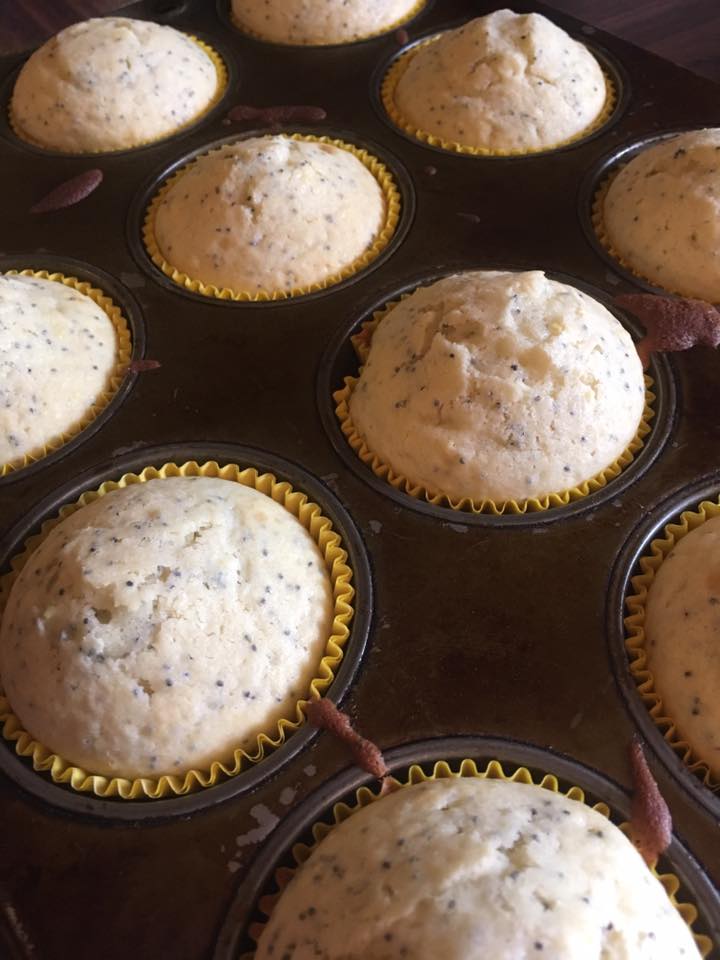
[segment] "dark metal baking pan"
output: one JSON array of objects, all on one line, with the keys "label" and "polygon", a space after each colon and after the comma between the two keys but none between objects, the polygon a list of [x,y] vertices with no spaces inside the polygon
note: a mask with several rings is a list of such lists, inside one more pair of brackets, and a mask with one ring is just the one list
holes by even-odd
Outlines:
[{"label": "dark metal baking pan", "polygon": [[[187,0],[165,21],[205,37],[225,56],[241,83],[230,88],[223,109],[171,139],[133,151],[91,159],[32,151],[0,135],[0,156],[6,185],[0,251],[24,266],[42,265],[42,255],[66,270],[70,260],[89,265],[130,291],[145,325],[145,355],[162,366],[137,376],[132,388],[99,428],[62,453],[0,485],[0,531],[24,529],[66,495],[144,463],[157,450],[223,457],[225,445],[253,450],[269,467],[275,458],[319,483],[318,500],[331,509],[326,487],[352,519],[372,570],[373,611],[361,668],[343,688],[343,706],[384,750],[428,738],[478,734],[529,741],[572,757],[627,787],[625,746],[636,728],[609,665],[606,619],[611,569],[633,530],[673,492],[720,473],[720,380],[715,352],[700,347],[656,367],[668,412],[655,420],[670,429],[658,456],[626,486],[586,510],[561,510],[552,523],[477,524],[463,514],[432,516],[375,488],[335,448],[318,409],[319,381],[336,386],[328,344],[337,344],[339,371],[350,355],[340,346],[350,329],[375,305],[424,278],[476,266],[510,265],[580,280],[607,298],[638,286],[598,253],[579,223],[577,194],[588,171],[624,145],[664,131],[720,122],[718,86],[530,0],[514,2],[517,11],[540,10],[619,64],[628,101],[608,127],[572,148],[531,157],[477,162],[414,142],[386,123],[372,103],[372,75],[399,50],[395,34],[341,47],[295,48],[257,42],[228,27],[207,0]],[[320,295],[254,306],[187,296],[140,265],[128,238],[128,209],[157,177],[192,152],[249,127],[225,127],[222,116],[234,105],[310,104],[325,108],[328,119],[312,132],[343,131],[351,142],[377,144],[406,179],[416,207],[406,235],[385,261]],[[207,959],[238,880],[267,838],[268,830],[348,762],[331,738],[315,736],[254,787],[191,814],[130,821],[71,812],[57,802],[33,794],[0,769],[0,801],[5,829],[0,886],[0,926],[17,917],[25,954],[53,960],[125,957],[130,937],[137,960],[175,955]],[[720,882],[720,835],[715,817],[660,763],[657,774],[687,847],[703,857],[712,880]],[[91,166],[103,169],[104,181],[82,204],[32,218],[27,210],[52,187]],[[495,0],[445,0],[427,7],[410,26],[411,39],[497,8]],[[125,11],[152,18],[159,6],[147,0]],[[15,69],[20,58],[3,59],[0,70]]]}]

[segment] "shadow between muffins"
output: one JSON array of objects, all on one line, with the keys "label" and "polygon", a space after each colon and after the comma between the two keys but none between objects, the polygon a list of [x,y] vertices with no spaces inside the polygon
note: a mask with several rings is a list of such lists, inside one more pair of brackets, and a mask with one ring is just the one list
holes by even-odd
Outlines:
[{"label": "shadow between muffins", "polygon": [[[145,465],[192,459],[248,464],[265,473],[271,473],[281,482],[286,482],[319,505],[340,536],[352,572],[356,598],[353,617],[342,657],[327,692],[329,699],[339,701],[347,691],[364,653],[372,615],[372,580],[362,541],[353,522],[334,496],[317,480],[297,465],[258,450],[225,443],[187,443],[136,450],[131,454],[87,471],[41,502],[0,541],[0,566],[4,571],[30,535],[37,531],[46,518],[56,515],[61,504],[74,502],[83,491],[95,489],[104,481],[141,469]],[[0,744],[0,768],[19,785],[44,801],[69,812],[122,820],[145,820],[192,813],[253,789],[309,744],[318,732],[304,722],[295,732],[258,762],[232,776],[196,792],[181,796],[135,799],[89,797],[34,770],[31,761],[16,755],[13,745],[5,739]]]}]

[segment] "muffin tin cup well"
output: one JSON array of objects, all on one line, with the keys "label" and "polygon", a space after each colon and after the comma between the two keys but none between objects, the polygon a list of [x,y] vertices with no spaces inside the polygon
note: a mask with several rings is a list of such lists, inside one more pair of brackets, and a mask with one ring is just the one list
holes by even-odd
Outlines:
[{"label": "muffin tin cup well", "polygon": [[[377,144],[365,141],[348,131],[320,130],[299,126],[269,131],[265,129],[245,131],[213,141],[183,156],[146,183],[130,207],[127,225],[127,240],[133,254],[141,267],[166,288],[200,302],[239,306],[289,303],[323,296],[343,288],[364,277],[391,257],[406,235],[414,216],[414,193],[411,180],[398,160]],[[385,195],[386,211],[384,224],[370,248],[345,267],[323,281],[289,291],[248,291],[219,288],[196,277],[190,277],[166,261],[155,240],[152,225],[157,203],[170,182],[195,160],[226,145],[255,137],[264,137],[272,134],[283,135],[294,139],[327,142],[341,146],[359,158],[375,177]]]},{"label": "muffin tin cup well", "polygon": [[[135,299],[127,288],[99,269],[71,258],[32,254],[0,257],[0,272],[32,270],[37,273],[58,274],[77,279],[81,284],[86,283],[110,299],[120,312],[130,337],[129,354],[124,362],[141,359],[144,355],[145,345],[145,332],[141,310]],[[108,398],[97,406],[97,413],[88,419],[84,418],[81,426],[68,430],[59,437],[51,438],[46,444],[44,454],[33,452],[27,465],[17,466],[0,476],[0,485],[24,478],[70,453],[100,430],[126,398],[137,378],[138,373],[124,372],[118,366],[112,380],[118,381],[117,388],[108,391]]]},{"label": "muffin tin cup well", "polygon": [[[25,139],[16,132],[11,114],[12,93],[24,61],[9,73],[0,84],[0,139],[5,139],[15,146],[27,150],[36,155],[68,159],[83,159],[125,157],[147,149],[180,141],[183,137],[212,122],[226,108],[230,93],[238,84],[238,72],[227,46],[203,33],[188,32],[179,27],[180,31],[187,34],[212,60],[218,80],[218,88],[209,104],[193,118],[185,123],[177,130],[159,138],[140,142],[130,147],[94,152],[72,152],[49,148]],[[125,11],[121,9],[114,15],[123,16]]]},{"label": "muffin tin cup well", "polygon": [[672,776],[715,821],[720,820],[720,792],[714,791],[704,783],[702,774],[692,771],[683,758],[687,751],[687,745],[681,746],[680,737],[670,735],[667,724],[657,725],[638,689],[638,682],[630,668],[630,659],[626,644],[628,632],[624,622],[630,612],[625,601],[634,592],[631,579],[642,572],[639,563],[641,557],[649,556],[651,541],[663,537],[665,527],[671,523],[678,523],[683,511],[696,511],[701,501],[717,501],[720,490],[720,474],[715,474],[681,488],[659,504],[630,535],[618,556],[613,570],[608,593],[606,618],[609,650],[613,671],[624,702],[634,722]]},{"label": "muffin tin cup well", "polygon": [[583,44],[595,58],[601,67],[607,87],[606,100],[602,111],[593,123],[575,135],[552,146],[523,150],[494,150],[490,148],[476,147],[454,141],[447,141],[435,134],[419,129],[404,119],[394,106],[393,95],[396,86],[409,61],[421,48],[435,41],[444,33],[463,25],[467,21],[460,21],[423,34],[386,58],[378,65],[371,79],[370,96],[378,116],[398,134],[413,142],[433,151],[478,160],[524,160],[543,157],[574,148],[599,137],[616,125],[626,108],[630,98],[629,80],[623,68],[607,51],[587,42],[586,38],[569,34],[572,38]]},{"label": "muffin tin cup well", "polygon": [[[31,515],[0,543],[1,568],[15,567],[14,558],[21,555],[29,537],[38,532],[44,521],[57,516],[61,506],[77,501],[79,494],[95,490],[104,482],[141,471],[149,464],[159,467],[169,462],[180,464],[190,460],[203,463],[238,464],[255,468],[259,474],[272,474],[277,480],[273,487],[273,500],[278,483],[289,482],[295,494],[305,494],[333,524],[333,531],[339,535],[342,549],[347,552],[355,599],[350,600],[354,614],[348,624],[347,639],[342,642],[342,658],[332,666],[332,681],[314,680],[330,699],[337,700],[344,694],[360,661],[367,637],[372,607],[372,588],[368,567],[359,538],[351,521],[332,495],[317,481],[300,468],[262,452],[226,444],[185,444],[169,448],[147,448],[81,477],[38,505]],[[59,771],[63,782],[58,783],[33,768],[32,760],[15,754],[14,743],[5,738],[0,745],[0,767],[24,787],[57,806],[78,812],[129,819],[187,813],[249,790],[270,775],[311,740],[315,732],[306,722],[297,727],[293,720],[289,729],[286,723],[279,741],[265,744],[263,757],[230,776],[213,773],[202,791],[179,796],[176,788],[144,797],[133,789],[129,797],[117,797],[103,785],[100,790],[86,777],[79,789],[67,786],[64,781],[75,768]],[[334,637],[338,632],[347,591],[340,587],[340,579],[334,574],[335,610]],[[96,795],[88,799],[83,793],[90,787]],[[203,474],[205,468],[201,467],[190,475]],[[323,665],[322,676],[328,672]]]},{"label": "muffin tin cup well", "polygon": [[[520,741],[479,736],[456,736],[412,743],[385,752],[384,757],[393,776],[402,782],[416,782],[424,777],[410,772],[413,766],[419,766],[425,778],[432,777],[436,764],[446,761],[453,773],[461,771],[461,760],[472,760],[480,772],[495,760],[488,774],[493,778],[511,778],[519,768],[526,768],[534,783],[555,787],[564,794],[572,791],[573,799],[580,799],[577,788],[584,794],[584,802],[591,806],[600,805],[610,809],[610,819],[616,823],[627,822],[629,815],[629,797],[615,783],[588,767],[566,756]],[[292,852],[297,844],[313,846],[316,841],[312,826],[320,822],[332,825],[335,804],[344,804],[353,809],[358,803],[357,791],[365,787],[377,794],[377,782],[355,767],[340,773],[319,788],[285,818],[266,843],[237,887],[217,940],[212,960],[250,960],[254,951],[253,928],[266,920],[259,908],[261,898],[276,893],[275,873],[279,868],[292,869],[298,864]],[[712,960],[720,956],[720,897],[700,865],[675,836],[668,850],[660,859],[656,868],[658,875],[673,874],[679,883],[675,898],[678,903],[689,903],[697,907],[698,916],[692,927],[695,934],[712,942],[703,941]],[[473,776],[472,768],[463,767],[463,775]],[[521,773],[521,782],[530,781]]]},{"label": "muffin tin cup well", "polygon": [[[632,455],[632,459],[613,477],[607,468],[602,475],[605,484],[586,494],[570,491],[569,502],[532,509],[528,505],[536,501],[524,501],[517,512],[511,509],[478,510],[432,502],[428,493],[411,494],[402,489],[402,478],[386,479],[359,455],[344,434],[333,395],[342,388],[347,376],[356,376],[359,364],[349,338],[389,302],[398,301],[403,295],[453,273],[476,269],[516,270],[514,265],[483,264],[482,267],[465,265],[449,270],[425,275],[396,289],[366,310],[347,327],[340,329],[330,342],[320,363],[317,382],[317,400],[320,417],[333,447],[351,469],[375,490],[412,509],[452,523],[520,526],[550,522],[583,512],[618,496],[643,474],[660,454],[672,431],[676,407],[676,388],[669,361],[665,356],[654,356],[650,370],[652,386],[647,389],[654,397],[651,407],[653,416],[647,420],[650,430],[641,438],[642,446]],[[574,286],[601,302],[617,317],[637,340],[641,335],[639,325],[616,309],[606,294],[577,278],[547,270],[548,277]]]},{"label": "muffin tin cup well", "polygon": [[265,45],[278,48],[305,49],[312,49],[318,51],[328,48],[341,49],[349,46],[364,43],[382,38],[400,28],[409,28],[418,17],[427,12],[435,0],[417,0],[410,12],[404,17],[377,32],[346,42],[310,43],[283,43],[279,41],[266,40],[262,36],[242,27],[233,17],[231,0],[217,0],[217,12],[220,19],[226,26],[230,27],[246,39]]},{"label": "muffin tin cup well", "polygon": [[637,272],[624,258],[615,252],[604,228],[602,213],[602,203],[612,180],[622,167],[649,147],[680,134],[704,128],[696,125],[668,130],[636,139],[607,154],[590,169],[582,180],[578,193],[578,212],[580,223],[586,238],[596,254],[604,260],[612,269],[634,285],[649,293],[667,296],[692,296],[662,287]]}]

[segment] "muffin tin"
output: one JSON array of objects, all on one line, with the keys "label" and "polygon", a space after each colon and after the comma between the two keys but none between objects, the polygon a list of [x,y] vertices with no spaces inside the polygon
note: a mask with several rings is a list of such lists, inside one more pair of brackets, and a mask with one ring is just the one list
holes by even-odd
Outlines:
[{"label": "muffin tin", "polygon": [[[599,772],[590,790],[622,811],[623,793],[604,778],[628,788],[627,744],[638,726],[647,738],[649,758],[674,815],[676,832],[697,858],[672,864],[694,890],[720,883],[720,799],[698,783],[646,721],[624,666],[618,630],[624,584],[652,524],[720,489],[720,381],[717,358],[706,348],[653,361],[657,412],[645,447],[631,467],[600,492],[567,507],[516,517],[484,517],[420,504],[376,480],[344,443],[329,397],[353,362],[348,335],[374,308],[405,290],[452,271],[474,268],[542,268],[606,299],[643,288],[588,243],[589,200],[595,177],[633,145],[668,131],[720,123],[716,85],[529,0],[512,4],[518,12],[539,10],[597,51],[618,78],[618,106],[607,125],[579,144],[527,158],[486,158],[449,154],[413,141],[385,119],[377,97],[381,70],[400,50],[394,33],[348,46],[300,48],[260,43],[227,26],[227,1],[144,2],[125,11],[196,33],[222,53],[230,72],[230,86],[220,105],[194,127],[154,145],[91,158],[54,155],[19,142],[2,119],[0,148],[7,189],[0,269],[51,268],[92,280],[123,307],[134,331],[134,356],[159,360],[162,368],[129,376],[111,405],[81,436],[33,466],[0,479],[0,563],[5,566],[20,540],[61,503],[102,480],[162,459],[214,459],[276,470],[328,511],[355,552],[357,656],[330,690],[355,717],[361,731],[387,749],[431,737],[489,734],[495,755],[540,767],[531,747],[550,747]],[[130,936],[137,957],[164,956],[235,956],[240,934],[232,934],[249,865],[277,823],[296,807],[290,826],[309,822],[318,810],[301,802],[349,763],[343,749],[328,736],[302,730],[268,760],[230,782],[184,798],[148,802],[100,801],[51,783],[0,741],[0,793],[5,825],[0,942],[10,957],[124,956]],[[283,302],[251,303],[211,300],[182,290],[157,271],[143,250],[138,227],[147,197],[172,168],[221,139],[254,133],[249,124],[225,127],[221,118],[235,105],[315,104],[328,111],[325,123],[283,129],[339,137],[376,151],[397,178],[404,200],[402,227],[391,247],[368,269],[327,290]],[[58,183],[95,165],[103,169],[104,183],[77,207],[33,217],[28,208]],[[412,42],[499,6],[486,0],[445,0],[428,6],[408,27]],[[19,58],[1,60],[3,118]],[[699,903],[707,930],[720,926],[718,903],[710,894]],[[398,751],[397,764],[429,759],[423,745]],[[458,747],[480,756],[492,748],[474,742]],[[515,738],[530,744],[528,756],[512,753]],[[352,772],[339,781],[344,792],[357,777]]]}]

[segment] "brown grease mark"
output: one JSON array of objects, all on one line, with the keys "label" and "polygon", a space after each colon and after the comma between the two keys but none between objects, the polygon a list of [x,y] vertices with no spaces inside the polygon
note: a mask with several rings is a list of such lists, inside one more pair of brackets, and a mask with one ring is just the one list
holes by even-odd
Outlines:
[{"label": "brown grease mark", "polygon": [[408,31],[404,28],[400,28],[395,31],[395,39],[398,45],[402,46],[406,45],[409,41],[410,37]]},{"label": "brown grease mark", "polygon": [[353,728],[348,715],[340,710],[327,698],[309,701],[306,707],[306,715],[312,725],[326,730],[348,746],[356,764],[368,773],[380,779],[387,777],[389,772],[381,752],[377,745],[359,735]]},{"label": "brown grease mark", "polygon": [[306,105],[285,105],[265,107],[256,107],[249,105],[237,105],[229,111],[223,122],[226,125],[237,122],[250,121],[255,121],[262,125],[270,125],[289,122],[299,122],[314,123],[325,119],[327,115],[326,111],[321,107]]},{"label": "brown grease mark", "polygon": [[160,368],[162,364],[158,361],[153,359],[137,359],[132,361],[127,365],[126,372],[133,373],[143,372]]},{"label": "brown grease mark", "polygon": [[654,865],[658,858],[669,846],[672,838],[672,817],[646,761],[640,739],[637,735],[632,738],[630,749],[630,758],[634,791],[631,805],[630,832],[631,839],[649,866]]},{"label": "brown grease mark", "polygon": [[623,294],[615,297],[615,303],[638,318],[646,330],[646,336],[635,345],[645,369],[649,365],[651,353],[658,351],[675,352],[689,349],[699,343],[714,348],[720,346],[720,312],[712,305],[699,299],[674,298],[648,294]]},{"label": "brown grease mark", "polygon": [[56,187],[30,208],[30,214],[37,214],[55,211],[74,205],[88,196],[99,186],[103,179],[103,174],[100,169],[94,168],[65,181]]}]

